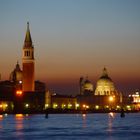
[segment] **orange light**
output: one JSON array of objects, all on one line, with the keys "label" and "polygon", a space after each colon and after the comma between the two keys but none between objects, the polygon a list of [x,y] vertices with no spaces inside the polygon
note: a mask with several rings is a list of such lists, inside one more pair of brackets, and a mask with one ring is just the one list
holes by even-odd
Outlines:
[{"label": "orange light", "polygon": [[24,114],[16,114],[15,116],[17,120],[22,120],[24,116],[22,115]]},{"label": "orange light", "polygon": [[2,106],[4,105],[0,104],[0,108],[4,107]]},{"label": "orange light", "polygon": [[17,96],[21,96],[23,92],[21,91],[23,90],[17,90],[16,93]]},{"label": "orange light", "polygon": [[109,102],[110,100],[112,102],[114,99],[111,95],[109,98]]},{"label": "orange light", "polygon": [[23,117],[23,114],[16,114],[16,117]]},{"label": "orange light", "polygon": [[89,109],[89,107],[90,106],[86,105],[86,108]]},{"label": "orange light", "polygon": [[0,115],[0,119],[4,118],[3,117],[3,115]]},{"label": "orange light", "polygon": [[87,107],[85,106],[87,105],[83,104],[83,108]]}]

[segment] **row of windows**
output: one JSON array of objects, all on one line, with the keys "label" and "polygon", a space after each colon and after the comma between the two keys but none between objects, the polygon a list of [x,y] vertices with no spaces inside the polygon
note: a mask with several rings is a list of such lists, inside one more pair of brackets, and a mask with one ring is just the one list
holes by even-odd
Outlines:
[{"label": "row of windows", "polygon": [[24,54],[24,56],[31,56],[31,54],[33,58],[33,52],[27,51],[25,51]]},{"label": "row of windows", "polygon": [[100,91],[96,92],[96,95],[111,95],[116,94],[116,91]]}]

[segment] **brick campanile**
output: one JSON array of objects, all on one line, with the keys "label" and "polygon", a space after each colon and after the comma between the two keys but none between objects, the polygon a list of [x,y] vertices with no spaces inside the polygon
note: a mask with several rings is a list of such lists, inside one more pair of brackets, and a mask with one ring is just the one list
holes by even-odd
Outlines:
[{"label": "brick campanile", "polygon": [[35,66],[34,53],[34,48],[32,42],[32,40],[29,27],[29,22],[27,22],[27,29],[24,43],[23,48],[22,62],[23,70],[23,83],[22,88],[23,92],[34,91],[35,89],[34,80],[35,82],[34,78],[35,72],[34,64]]}]

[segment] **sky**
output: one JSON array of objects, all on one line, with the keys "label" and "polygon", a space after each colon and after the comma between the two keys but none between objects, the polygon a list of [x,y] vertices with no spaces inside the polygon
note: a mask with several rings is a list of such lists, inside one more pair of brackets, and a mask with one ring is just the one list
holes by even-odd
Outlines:
[{"label": "sky", "polygon": [[140,0],[0,0],[0,68],[1,80],[9,79],[9,75],[14,68],[18,60],[22,68],[22,49],[25,37],[27,23],[29,20],[31,35],[35,50],[35,75],[36,79],[45,82],[48,89],[59,94],[77,94],[79,91],[79,79],[81,76],[88,77],[96,88],[96,83],[102,73],[102,68],[106,67],[109,75],[112,79],[117,89],[124,93],[130,93],[136,89],[140,89]]}]

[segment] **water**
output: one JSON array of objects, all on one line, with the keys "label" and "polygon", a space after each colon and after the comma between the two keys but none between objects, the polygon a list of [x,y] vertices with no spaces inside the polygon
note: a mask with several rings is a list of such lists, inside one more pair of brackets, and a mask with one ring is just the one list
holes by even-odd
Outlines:
[{"label": "water", "polygon": [[20,115],[16,116],[15,115],[11,115],[0,117],[0,140],[12,140],[10,139],[17,140],[51,140],[104,140],[140,140],[140,114],[138,113],[132,113],[126,114],[126,118],[120,118],[120,114],[117,114],[112,113],[108,114],[88,114],[84,115],[80,114],[49,114],[48,119],[45,118],[45,115],[34,115],[24,116]]}]

